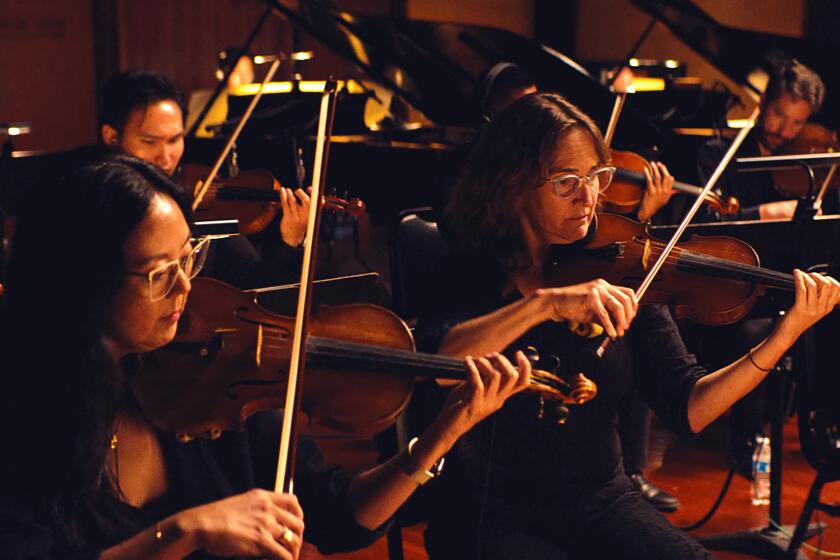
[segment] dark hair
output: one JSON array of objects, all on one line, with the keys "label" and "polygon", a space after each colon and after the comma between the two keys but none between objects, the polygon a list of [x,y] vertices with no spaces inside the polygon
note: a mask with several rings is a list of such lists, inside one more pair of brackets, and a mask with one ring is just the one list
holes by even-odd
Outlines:
[{"label": "dark hair", "polygon": [[175,102],[181,110],[182,118],[186,118],[187,108],[185,94],[161,74],[147,71],[133,71],[120,74],[111,79],[103,88],[100,116],[100,126],[106,124],[111,126],[121,133],[132,111],[139,107],[146,108],[153,103],[170,100]]},{"label": "dark hair", "polygon": [[510,101],[511,92],[531,87],[536,87],[536,82],[524,69],[514,63],[506,62],[500,62],[486,70],[480,78],[478,92],[480,110],[482,119],[486,122],[490,121],[505,108]]},{"label": "dark hair", "polygon": [[445,215],[446,222],[454,235],[460,251],[494,261],[507,273],[531,265],[521,229],[520,218],[524,210],[523,199],[529,192],[540,187],[548,173],[557,145],[573,130],[582,130],[591,137],[599,158],[604,162],[609,161],[609,151],[598,128],[589,117],[560,95],[552,93],[535,93],[520,98],[494,119],[478,138],[462,174],[454,187]]},{"label": "dark hair", "polygon": [[0,401],[0,419],[6,422],[4,445],[8,451],[0,465],[0,476],[21,492],[33,492],[33,498],[56,507],[61,503],[73,508],[99,500],[104,492],[115,491],[104,477],[106,453],[113,430],[114,418],[124,396],[122,371],[106,348],[103,338],[115,295],[125,277],[123,243],[147,214],[153,198],[160,193],[173,198],[187,218],[190,209],[186,193],[155,167],[131,156],[114,155],[103,161],[83,166],[31,197],[20,215],[12,245],[2,316],[1,354],[4,360]]},{"label": "dark hair", "polygon": [[822,105],[825,94],[825,86],[819,75],[796,59],[792,59],[771,76],[765,91],[765,97],[768,102],[776,100],[784,93],[791,95],[795,98],[803,100],[809,103],[813,113],[818,112]]}]

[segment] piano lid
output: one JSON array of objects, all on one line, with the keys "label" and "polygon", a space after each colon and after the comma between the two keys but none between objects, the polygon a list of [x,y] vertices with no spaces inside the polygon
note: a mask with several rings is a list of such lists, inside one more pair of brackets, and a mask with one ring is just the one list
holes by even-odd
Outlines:
[{"label": "piano lid", "polygon": [[[474,126],[478,120],[477,90],[481,74],[498,62],[507,61],[518,64],[533,76],[541,89],[559,91],[604,127],[608,121],[614,99],[613,94],[577,63],[553,49],[513,32],[491,27],[374,17],[363,17],[306,0],[300,0],[301,12],[295,12],[273,0],[265,0],[290,20],[376,80],[393,88],[438,125]],[[632,101],[625,106],[617,132],[617,142],[652,145],[660,142],[660,131],[632,107]]]},{"label": "piano lid", "polygon": [[[747,75],[759,66],[770,73],[790,57],[795,57],[818,73],[825,83],[827,92],[821,115],[823,120],[836,127],[840,122],[840,105],[837,101],[840,89],[840,75],[836,71],[836,63],[832,57],[827,55],[835,51],[839,40],[828,43],[811,40],[732,28],[720,24],[690,0],[632,0],[637,7],[657,18],[668,27],[670,31],[736,82],[751,88],[747,82]],[[755,3],[758,10],[760,3]]]}]

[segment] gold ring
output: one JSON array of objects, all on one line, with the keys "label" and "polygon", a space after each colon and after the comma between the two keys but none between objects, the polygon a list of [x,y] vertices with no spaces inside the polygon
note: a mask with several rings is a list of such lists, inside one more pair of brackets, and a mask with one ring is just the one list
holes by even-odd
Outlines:
[{"label": "gold ring", "polygon": [[291,545],[294,541],[294,534],[289,528],[285,528],[285,529],[281,537],[282,540],[289,545]]}]

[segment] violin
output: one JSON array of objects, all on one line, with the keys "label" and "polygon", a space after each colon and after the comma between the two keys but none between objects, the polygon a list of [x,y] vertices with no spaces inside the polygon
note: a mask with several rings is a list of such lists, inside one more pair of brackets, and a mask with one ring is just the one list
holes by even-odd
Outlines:
[{"label": "violin", "polygon": [[[194,211],[193,216],[196,221],[228,219],[238,219],[240,226],[240,232],[245,235],[251,235],[263,230],[274,218],[280,208],[280,191],[282,187],[269,171],[262,170],[239,171],[235,177],[225,179],[217,176],[202,199],[201,203]],[[357,198],[346,199],[331,195],[323,196],[325,209],[355,217],[362,215],[365,211],[365,203]],[[174,180],[191,188],[206,178],[210,168],[200,165],[187,163],[182,165],[181,170]]]},{"label": "violin", "polygon": [[[767,288],[793,291],[795,287],[793,275],[760,267],[758,254],[749,244],[735,238],[720,236],[709,237],[694,236],[688,241],[678,243],[645,294],[645,302],[668,304],[677,318],[687,318],[706,325],[723,325],[735,322],[744,317]],[[598,214],[587,237],[578,244],[552,246],[547,283],[555,286],[572,285],[601,277],[611,283],[636,289],[645,277],[649,268],[662,252],[665,242],[650,236],[645,225],[615,214]]]},{"label": "violin", "polygon": [[[269,312],[256,303],[253,296],[214,279],[198,278],[192,281],[192,289],[174,341],[163,348],[144,356],[141,371],[131,379],[133,393],[149,422],[158,429],[176,434],[182,442],[197,437],[219,437],[224,430],[239,429],[247,417],[256,411],[283,407],[295,319]],[[462,359],[414,352],[414,342],[409,328],[397,315],[381,307],[362,303],[321,308],[309,321],[310,329],[306,344],[306,381],[303,385],[301,409],[312,422],[353,434],[373,434],[393,424],[409,403],[415,376],[460,380],[467,378]],[[566,381],[552,373],[534,369],[530,388],[547,400],[562,404],[581,404],[592,399],[598,391],[594,383],[581,375]]]},{"label": "violin", "polygon": [[[626,214],[636,211],[641,203],[646,184],[644,170],[649,164],[643,157],[633,152],[612,150],[612,163],[616,168],[615,176],[603,196],[605,210]],[[715,193],[709,192],[704,199],[704,203],[717,212],[723,214],[736,214],[740,208],[740,204],[738,200],[731,196],[724,199]],[[678,191],[696,197],[701,191],[700,187],[682,182],[674,181],[673,188]]]},{"label": "violin", "polygon": [[[783,146],[778,155],[822,153],[837,152],[840,148],[836,132],[815,123],[807,122],[802,128],[796,138]],[[778,190],[792,198],[804,197],[809,194],[810,180],[808,173],[803,169],[789,169],[772,171],[773,180]],[[814,182],[815,194],[821,192],[824,183],[828,180],[826,188],[833,189],[840,187],[840,179],[834,171],[834,167],[814,169]]]}]

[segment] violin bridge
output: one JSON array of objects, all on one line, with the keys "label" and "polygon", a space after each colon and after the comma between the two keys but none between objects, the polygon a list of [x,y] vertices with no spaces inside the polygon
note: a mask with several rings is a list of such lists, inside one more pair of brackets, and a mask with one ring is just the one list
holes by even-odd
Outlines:
[{"label": "violin bridge", "polygon": [[257,327],[257,338],[256,345],[255,362],[257,367],[259,367],[261,363],[261,354],[263,339],[263,328],[261,324]]},{"label": "violin bridge", "polygon": [[648,270],[649,263],[651,252],[651,246],[650,239],[645,240],[645,245],[641,261],[643,270]]}]

